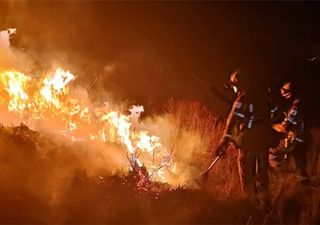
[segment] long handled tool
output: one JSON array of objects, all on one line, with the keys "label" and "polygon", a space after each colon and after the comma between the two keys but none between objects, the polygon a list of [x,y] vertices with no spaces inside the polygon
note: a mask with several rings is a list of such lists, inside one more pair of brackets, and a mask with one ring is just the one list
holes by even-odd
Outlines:
[{"label": "long handled tool", "polygon": [[[229,113],[227,118],[225,127],[223,133],[222,138],[218,147],[218,151],[222,147],[224,152],[226,147],[227,148],[228,145],[230,141],[230,140],[227,136],[228,129],[230,128],[232,120],[233,120],[235,110],[238,103],[243,95],[243,93],[239,94],[233,103],[232,107]],[[221,156],[222,155],[218,155],[212,162],[205,172],[202,175],[201,179],[204,183],[207,180],[209,173],[218,160]]]},{"label": "long handled tool", "polygon": [[212,162],[205,172],[204,172],[202,176],[208,176],[209,173],[218,160],[219,160],[220,156],[217,156]]}]

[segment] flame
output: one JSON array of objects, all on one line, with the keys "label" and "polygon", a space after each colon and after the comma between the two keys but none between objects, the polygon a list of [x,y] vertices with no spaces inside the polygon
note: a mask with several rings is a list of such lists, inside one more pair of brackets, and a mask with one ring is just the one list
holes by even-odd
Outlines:
[{"label": "flame", "polygon": [[62,105],[59,99],[59,96],[63,96],[69,92],[67,84],[71,81],[75,79],[75,76],[68,71],[63,71],[62,69],[58,68],[53,75],[51,79],[46,77],[43,81],[43,86],[40,91],[41,98],[40,99],[45,101],[48,105],[52,105],[58,109],[62,109]]},{"label": "flame", "polygon": [[126,145],[127,148],[130,153],[134,154],[135,152],[135,148],[134,148],[130,138],[130,130],[131,124],[129,121],[129,117],[124,115],[122,115],[117,112],[114,111],[102,116],[101,120],[104,121],[108,121],[112,126],[111,130],[112,129],[116,129],[118,135],[119,141]]},{"label": "flame", "polygon": [[137,147],[143,151],[149,152],[153,152],[155,148],[161,146],[160,139],[159,137],[151,135],[152,136],[148,135],[148,131],[142,131],[137,135],[138,137]]},{"label": "flame", "polygon": [[[132,163],[139,165],[146,165],[151,175],[158,174],[158,176],[153,176],[154,179],[159,179],[166,182],[165,175],[164,166],[168,164],[172,164],[172,160],[167,160],[168,156],[166,147],[161,144],[160,138],[150,133],[147,129],[138,128],[134,125],[139,123],[139,117],[144,110],[143,106],[133,106],[129,109],[130,115],[126,115],[120,110],[115,110],[108,102],[103,106],[94,108],[91,104],[86,103],[82,98],[72,94],[71,86],[72,82],[76,80],[76,76],[69,71],[58,68],[46,73],[40,78],[36,78],[31,74],[26,74],[21,71],[11,69],[6,71],[0,66],[0,108],[4,109],[18,117],[19,123],[22,122],[31,127],[39,121],[47,124],[54,125],[56,132],[65,136],[74,141],[97,141],[103,143],[115,143],[119,145],[126,151],[127,157]],[[9,38],[17,30],[11,29],[5,31],[0,31],[0,47],[4,50],[11,52]],[[155,165],[157,161],[160,165]]]},{"label": "flame", "polygon": [[[29,125],[27,121],[53,121],[58,128],[57,132],[70,137],[72,141],[84,140],[117,143],[126,151],[131,164],[144,165],[151,165],[148,169],[156,168],[154,164],[155,149],[159,149],[166,150],[162,144],[160,138],[151,134],[146,130],[138,130],[133,126],[133,122],[138,123],[140,115],[144,111],[143,106],[134,106],[129,109],[132,115],[125,115],[121,111],[113,110],[107,107],[93,108],[88,105],[81,99],[70,95],[70,84],[77,78],[70,71],[66,71],[58,67],[53,73],[48,73],[43,79],[36,79],[21,72],[13,70],[4,71],[0,72],[0,96],[2,99],[0,107],[7,107],[7,110],[18,115],[21,121]],[[152,163],[144,161],[142,163],[139,157],[140,153],[147,154],[148,157],[143,157],[146,159],[152,159]],[[158,177],[163,181],[165,181],[163,170],[157,171]],[[166,154],[157,154],[157,161],[163,164],[162,157]],[[25,117],[30,119],[24,122]]]},{"label": "flame", "polygon": [[8,110],[11,112],[15,112],[20,113],[24,111],[28,106],[28,96],[25,90],[27,86],[27,84],[30,79],[30,78],[22,73],[15,71],[7,71],[5,72],[0,74],[1,83],[2,83],[1,87],[7,92],[8,96],[3,96],[7,99],[9,98],[8,106]]}]

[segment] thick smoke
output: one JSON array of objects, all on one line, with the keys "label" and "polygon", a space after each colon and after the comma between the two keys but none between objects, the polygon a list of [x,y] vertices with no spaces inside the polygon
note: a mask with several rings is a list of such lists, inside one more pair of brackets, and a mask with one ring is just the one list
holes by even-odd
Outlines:
[{"label": "thick smoke", "polygon": [[[190,76],[189,59],[185,60],[187,50],[178,45],[181,38],[178,34],[173,36],[167,34],[167,31],[174,31],[174,26],[166,26],[162,19],[164,15],[158,12],[156,16],[152,15],[139,4],[134,4],[134,7],[126,7],[121,3],[112,3],[108,4],[102,3],[104,7],[86,2],[71,3],[65,2],[59,4],[35,3],[27,1],[23,3],[9,3],[7,7],[5,25],[15,26],[19,31],[14,40],[20,49],[24,49],[36,59],[36,67],[46,69],[51,66],[52,61],[57,61],[66,69],[73,71],[78,77],[76,82],[85,87],[95,80],[99,80],[90,89],[90,97],[101,99],[100,93],[105,92],[118,100],[127,101],[131,104],[144,104],[147,114],[160,110],[169,97],[197,99],[205,103],[210,103],[210,91],[199,84]],[[147,6],[152,10],[155,5],[151,4]],[[72,23],[65,22],[72,20]],[[99,92],[99,97],[95,96]]]},{"label": "thick smoke", "polygon": [[[120,192],[121,199],[111,184],[111,190],[106,190],[111,199],[105,199],[107,195],[95,185],[115,179],[111,177],[127,176],[129,171],[129,163],[125,155],[125,148],[118,143],[82,140],[72,140],[70,136],[57,133],[61,128],[59,121],[35,120],[11,113],[3,107],[0,118],[1,122],[5,126],[1,128],[0,143],[0,182],[0,200],[8,206],[8,210],[3,210],[0,214],[1,221],[30,222],[49,222],[62,223],[66,221],[83,221],[80,213],[73,212],[77,206],[71,204],[81,201],[81,208],[86,210],[86,217],[90,223],[96,221],[112,221],[117,212],[95,218],[95,214],[107,209],[120,210],[130,206],[133,213],[132,207],[137,208],[133,194],[128,195],[130,186]],[[140,118],[141,108],[137,106],[136,110],[131,110],[131,121],[133,130],[144,130],[160,138],[162,148],[167,150],[166,154],[156,149],[154,155],[156,160],[161,156],[155,163],[157,168],[153,167],[152,155],[140,153],[139,160],[149,171],[152,180],[166,182],[171,186],[186,185],[191,188],[195,186],[194,178],[197,178],[202,170],[203,163],[208,154],[210,139],[205,137],[198,131],[184,126],[179,117],[173,110],[168,110],[161,114]],[[18,70],[37,79],[54,69],[57,65],[62,66],[55,60],[45,63],[49,65],[37,64],[37,57],[33,50],[29,56],[28,51],[23,52],[9,44],[8,31],[3,31],[0,36],[1,40],[1,71],[10,70]],[[126,101],[120,102],[111,101],[103,87],[92,97],[87,89],[79,85],[73,84],[69,97],[81,98],[89,108],[112,108],[124,112],[130,108]],[[107,72],[112,73],[116,66],[111,64],[103,69]],[[161,167],[161,158],[168,159],[167,165]],[[95,198],[94,206],[85,205]],[[16,213],[21,213],[20,218],[16,217]],[[19,124],[24,122],[28,127]],[[159,164],[161,170],[156,171]],[[194,114],[189,109],[189,115]],[[93,215],[88,216],[89,210]],[[2,193],[9,193],[5,197]],[[108,104],[102,103],[108,100]],[[122,182],[116,188],[121,187]],[[108,204],[112,204],[111,209]]]},{"label": "thick smoke", "polygon": [[[241,26],[225,22],[204,33],[197,24],[203,23],[189,10],[183,12],[188,21],[182,21],[188,31],[191,24],[200,29],[193,29],[189,32],[182,32],[171,20],[180,8],[159,11],[171,26],[162,25],[162,19],[152,20],[154,11],[145,13],[141,16],[140,11],[149,11],[138,7],[135,13],[127,9],[131,7],[111,6],[106,10],[100,10],[85,2],[53,4],[48,2],[36,4],[28,1],[11,2],[0,7],[0,22],[3,28],[17,27],[17,34],[12,37],[13,47],[8,48],[8,37],[1,40],[0,63],[1,69],[17,69],[37,79],[59,66],[77,75],[70,96],[78,96],[92,108],[104,106],[103,102],[107,102],[122,112],[130,108],[131,103],[144,104],[147,116],[142,113],[142,119],[135,116],[131,117],[133,126],[138,130],[145,130],[158,137],[172,161],[165,170],[168,184],[194,186],[198,177],[210,160],[212,151],[221,134],[221,124],[208,116],[207,111],[201,111],[201,106],[189,107],[187,103],[178,104],[172,109],[153,115],[154,108],[159,108],[168,97],[195,98],[210,101],[209,93],[189,76],[188,64],[197,60],[206,62],[198,65],[200,71],[209,74],[226,74],[229,69],[246,59],[251,63],[259,60],[266,62],[264,67],[258,64],[254,75],[261,74],[261,67],[265,75],[276,74],[282,62],[279,58],[287,58],[288,52],[276,58],[276,66],[268,70],[270,59],[275,56],[274,49],[269,50],[270,57],[263,58],[261,47],[256,41],[256,32],[245,35],[241,27],[247,28],[248,20],[244,19]],[[105,189],[95,183],[109,182],[106,177],[128,175],[129,164],[119,143],[103,143],[95,141],[78,140],[72,141],[70,137],[55,134],[59,127],[55,121],[44,121],[26,124],[36,132],[30,131],[23,126],[15,127],[25,120],[1,109],[0,120],[7,126],[1,128],[0,145],[0,199],[4,206],[0,213],[0,218],[10,222],[33,223],[47,222],[52,223],[105,223],[105,221],[129,223],[155,222],[148,212],[150,205],[146,199],[139,205],[126,185],[120,186],[124,181],[115,179],[119,184],[115,188]],[[209,182],[212,194],[201,199],[193,198],[187,194],[181,196],[182,200],[191,201],[189,208],[183,205],[184,201],[179,200],[179,191],[155,212],[162,217],[159,221],[163,223],[191,222],[186,216],[196,213],[198,221],[205,223],[216,221],[235,223],[229,212],[221,213],[220,205],[215,201],[231,195],[233,200],[239,196],[239,181],[236,172],[236,152],[230,151],[231,156],[221,163],[217,164]],[[290,221],[293,210],[300,201],[309,207],[302,213],[295,213],[299,216],[289,223],[293,224],[300,220],[309,223],[308,217],[317,216],[319,191],[315,190],[312,199],[300,199],[305,196],[291,179],[287,181],[291,186],[281,185],[285,196],[277,198],[278,185],[271,189],[273,201],[278,204],[277,213],[284,215],[274,223]],[[318,180],[319,168],[319,130],[314,130],[313,135],[315,140],[309,166],[309,170],[313,180]],[[246,216],[242,210],[248,206],[242,203],[233,209],[241,212],[241,223],[256,223],[251,219],[255,211]],[[141,162],[149,167],[153,157],[140,153]],[[219,40],[213,43],[216,55],[208,54],[200,59],[215,39]],[[202,49],[193,48],[190,43],[200,42],[204,44]],[[226,7],[229,17],[235,16],[238,22],[238,14]],[[183,41],[193,32],[195,42]],[[216,220],[211,217],[205,218],[209,214],[224,218]],[[225,15],[222,16],[214,21],[226,21]],[[266,35],[266,45],[268,49],[270,36]],[[184,61],[182,55],[188,55],[191,60]],[[251,35],[255,38],[255,43],[246,38]],[[108,19],[102,19],[102,14],[106,14]],[[266,31],[272,35],[279,32]],[[152,32],[145,32],[152,26]],[[202,71],[200,65],[207,67]],[[212,104],[217,109],[222,107]],[[175,216],[167,218],[166,214]],[[214,13],[207,11],[208,16]],[[156,149],[155,156],[160,154]],[[217,6],[217,14],[221,11]],[[144,29],[137,25],[143,24]],[[260,28],[266,28],[256,23]],[[260,31],[260,37],[265,34]],[[284,179],[278,179],[280,184]]]},{"label": "thick smoke", "polygon": [[[92,119],[102,114],[111,110],[115,110],[121,113],[129,112],[130,116],[129,121],[131,125],[130,132],[137,132],[142,131],[149,135],[159,138],[160,146],[154,149],[152,153],[147,153],[142,151],[138,153],[140,163],[147,168],[152,180],[166,182],[172,185],[194,185],[193,179],[199,176],[202,169],[200,162],[204,160],[210,149],[211,136],[206,137],[200,130],[194,129],[190,129],[180,121],[182,114],[174,114],[174,109],[168,110],[160,115],[153,115],[142,120],[140,117],[144,110],[142,106],[129,107],[125,102],[116,102],[111,99],[105,99],[104,92],[97,94],[92,98],[86,88],[74,84],[66,98],[81,99],[82,103],[91,111],[95,112],[99,112],[99,114],[92,115]],[[87,160],[83,162],[81,166],[89,175],[96,176],[102,171],[110,175],[119,174],[117,175],[126,174],[129,170],[129,162],[124,156],[130,152],[127,145],[121,142],[116,144],[109,141],[107,136],[107,142],[102,142],[98,140],[89,140],[90,132],[95,129],[85,124],[76,134],[61,132],[64,129],[61,118],[57,117],[49,118],[44,120],[35,118],[27,111],[22,114],[16,114],[7,110],[5,104],[1,114],[1,122],[6,126],[16,126],[22,123],[26,124],[30,128],[48,136],[54,141],[58,143],[64,143],[72,149],[78,146],[85,146],[87,153]],[[15,30],[10,30],[1,32],[1,46],[4,60],[1,66],[2,71],[11,70],[23,71],[34,79],[39,79],[46,74],[53,73],[54,69],[58,65],[53,61],[48,71],[43,71],[38,78],[33,72],[36,70],[28,70],[34,60],[33,55],[29,55],[25,52],[18,51],[15,47],[10,46],[9,37]],[[107,72],[112,72],[115,65],[110,65],[103,68]],[[184,114],[193,114],[193,110],[197,110],[197,108],[190,108],[189,111],[185,111]],[[191,124],[196,122],[196,118],[189,118],[187,122]],[[175,110],[183,111],[183,108]],[[99,99],[99,94],[102,99]]]}]

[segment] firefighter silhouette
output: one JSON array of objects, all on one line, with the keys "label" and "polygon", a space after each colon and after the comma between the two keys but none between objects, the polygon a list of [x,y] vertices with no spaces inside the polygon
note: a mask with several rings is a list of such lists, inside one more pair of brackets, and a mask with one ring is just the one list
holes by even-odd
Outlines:
[{"label": "firefighter silhouette", "polygon": [[271,118],[273,123],[272,127],[278,134],[278,141],[277,146],[271,146],[269,153],[269,162],[272,169],[279,172],[284,170],[286,165],[293,161],[295,165],[295,169],[300,177],[301,182],[305,184],[309,183],[308,175],[306,171],[307,161],[307,151],[310,140],[308,133],[305,127],[305,121],[304,121],[300,98],[296,97],[292,82],[289,81],[284,83],[280,89],[280,93],[274,101],[273,99],[273,106],[271,109]]},{"label": "firefighter silhouette", "polygon": [[[268,174],[268,147],[270,144],[270,135],[271,131],[268,99],[266,94],[262,95],[257,94],[263,86],[254,81],[255,80],[246,79],[237,71],[231,74],[229,81],[225,86],[225,88],[231,89],[235,95],[226,123],[226,129],[222,140],[216,152],[217,155],[223,155],[225,152],[227,144],[231,142],[238,148],[238,171],[241,185],[243,192],[250,194],[260,192],[267,192],[269,183]],[[217,89],[212,88],[213,92],[220,97],[222,96]]]}]

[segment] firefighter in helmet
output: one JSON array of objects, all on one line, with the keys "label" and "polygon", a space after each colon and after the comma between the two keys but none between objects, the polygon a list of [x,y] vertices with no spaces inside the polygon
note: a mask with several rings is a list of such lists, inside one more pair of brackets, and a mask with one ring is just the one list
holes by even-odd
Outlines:
[{"label": "firefighter in helmet", "polygon": [[285,82],[281,88],[280,89],[280,97],[271,110],[271,117],[274,123],[273,127],[277,132],[282,133],[286,133],[287,130],[291,127],[297,123],[297,107],[300,101],[300,100],[293,95],[292,90],[292,83],[290,82]]},{"label": "firefighter in helmet", "polygon": [[223,155],[225,152],[227,144],[231,142],[239,149],[238,154],[238,171],[242,190],[246,193],[253,193],[267,191],[268,187],[268,147],[269,145],[267,135],[270,131],[270,123],[267,122],[268,112],[268,100],[256,94],[254,84],[249,84],[246,80],[239,76],[239,71],[231,74],[228,84],[224,87],[231,89],[235,95],[235,99],[233,103],[226,122],[226,126],[223,138],[216,152],[217,155]]},{"label": "firefighter in helmet", "polygon": [[269,159],[270,167],[274,170],[279,171],[285,164],[287,162],[294,160],[296,169],[299,174],[303,184],[309,183],[308,175],[306,171],[307,159],[307,148],[309,142],[301,108],[301,100],[294,95],[292,82],[285,82],[280,89],[280,97],[271,110],[271,118],[273,122],[273,129],[277,132],[280,139],[277,146],[272,146],[269,151]]},{"label": "firefighter in helmet", "polygon": [[241,141],[241,127],[243,123],[243,120],[245,116],[243,112],[243,104],[241,101],[241,99],[245,93],[242,89],[239,84],[239,71],[237,70],[231,74],[230,78],[228,83],[224,85],[224,88],[231,89],[234,96],[234,100],[227,100],[232,104],[231,109],[228,115],[224,132],[223,137],[216,152],[217,155],[224,155],[227,148],[230,143],[235,144],[233,145],[239,146]]}]

